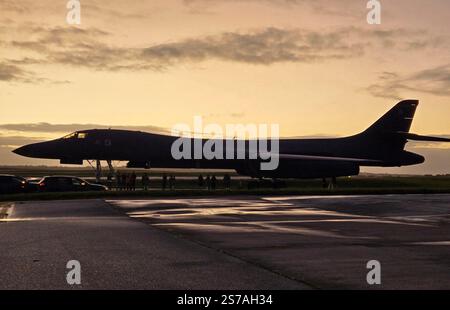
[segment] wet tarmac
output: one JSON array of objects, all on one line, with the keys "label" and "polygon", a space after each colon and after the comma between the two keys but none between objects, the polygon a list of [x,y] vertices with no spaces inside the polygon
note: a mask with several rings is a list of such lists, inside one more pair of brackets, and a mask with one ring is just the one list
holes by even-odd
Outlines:
[{"label": "wet tarmac", "polygon": [[[306,284],[314,288],[345,289],[450,289],[450,195],[386,195],[382,196],[287,197],[263,197],[171,199],[161,199],[136,201],[118,200],[108,202],[122,209],[130,216],[141,220],[161,229],[238,258]],[[366,278],[368,271],[367,262],[371,260],[378,260],[381,265],[381,285],[368,285]]]},{"label": "wet tarmac", "polygon": [[[78,200],[16,203],[7,211],[8,217],[0,220],[0,289],[70,289],[77,288],[108,289],[373,289],[450,289],[450,195],[382,195],[378,196],[280,197],[216,197],[133,200],[119,199],[105,201],[99,200]],[[82,285],[69,285],[66,280],[68,260],[80,260]],[[381,263],[381,285],[369,285],[365,279],[369,269],[365,266],[372,259]]]}]

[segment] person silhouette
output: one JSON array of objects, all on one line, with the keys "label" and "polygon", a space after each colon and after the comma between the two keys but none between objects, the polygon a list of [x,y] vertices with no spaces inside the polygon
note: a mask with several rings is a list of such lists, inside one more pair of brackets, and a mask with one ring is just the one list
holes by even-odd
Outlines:
[{"label": "person silhouette", "polygon": [[207,189],[210,190],[211,190],[211,179],[209,175],[207,175],[206,179]]},{"label": "person silhouette", "polygon": [[214,190],[216,189],[216,185],[217,181],[216,176],[213,175],[211,179],[211,189]]},{"label": "person silhouette", "polygon": [[162,190],[165,190],[167,185],[167,176],[164,172],[162,179]]},{"label": "person silhouette", "polygon": [[201,189],[204,185],[204,179],[202,175],[200,174],[198,178],[198,185]]},{"label": "person silhouette", "polygon": [[136,179],[137,177],[134,171],[133,171],[131,175],[130,176],[130,189],[133,191],[137,190],[136,189]]},{"label": "person silhouette", "polygon": [[175,176],[173,175],[171,175],[169,179],[169,187],[172,191],[175,187]]},{"label": "person silhouette", "polygon": [[121,190],[121,173],[118,171],[117,170],[116,177],[116,190]]},{"label": "person silhouette", "polygon": [[145,191],[147,191],[149,186],[149,177],[147,173],[144,173],[142,176],[142,180],[141,180],[144,192]]},{"label": "person silhouette", "polygon": [[231,187],[231,179],[229,174],[225,174],[223,179],[224,185],[224,186],[228,191]]}]

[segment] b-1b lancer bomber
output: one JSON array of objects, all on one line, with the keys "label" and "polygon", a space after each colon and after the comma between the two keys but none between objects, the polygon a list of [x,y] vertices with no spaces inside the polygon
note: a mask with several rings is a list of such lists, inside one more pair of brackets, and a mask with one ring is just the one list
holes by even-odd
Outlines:
[{"label": "b-1b lancer bomber", "polygon": [[[175,159],[171,148],[179,137],[168,135],[125,130],[97,129],[77,131],[59,139],[23,146],[13,151],[19,155],[36,158],[57,159],[63,164],[83,164],[83,160],[97,161],[97,167],[101,161],[107,161],[110,167],[112,161],[127,161],[127,168],[188,168],[233,169],[239,174],[259,178],[331,178],[358,175],[361,166],[396,167],[423,163],[425,159],[421,155],[403,150],[408,140],[450,142],[450,139],[413,134],[409,132],[419,100],[406,100],[400,102],[366,130],[356,135],[341,138],[301,139],[279,139],[279,151],[271,156],[277,156],[278,165],[276,169],[268,170],[261,169],[261,163],[265,161],[262,157],[252,158],[226,157],[209,159],[203,158]],[[240,145],[248,146],[255,140],[243,139],[222,139],[223,154],[230,152],[236,154]],[[191,139],[192,145],[205,145],[208,140],[201,138],[184,138]]]}]

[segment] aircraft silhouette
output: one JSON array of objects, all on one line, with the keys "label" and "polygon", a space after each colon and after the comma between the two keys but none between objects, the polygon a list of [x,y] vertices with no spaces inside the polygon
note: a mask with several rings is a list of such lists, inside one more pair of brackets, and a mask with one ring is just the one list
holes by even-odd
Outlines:
[{"label": "aircraft silhouette", "polygon": [[[366,130],[356,135],[340,138],[318,139],[279,139],[278,167],[273,170],[262,170],[260,164],[264,160],[259,157],[255,159],[174,159],[171,153],[171,145],[179,138],[174,136],[134,131],[107,129],[97,129],[78,131],[56,140],[27,145],[12,151],[20,155],[34,158],[59,159],[61,164],[82,164],[84,160],[96,160],[98,168],[101,160],[107,161],[110,167],[112,161],[128,161],[127,168],[198,168],[233,169],[242,175],[261,178],[322,178],[358,175],[361,166],[370,166],[391,167],[420,164],[425,160],[423,156],[403,150],[408,140],[445,142],[450,142],[450,139],[417,135],[409,132],[416,109],[418,105],[418,100],[405,100],[400,102]],[[234,152],[236,152],[238,140],[233,140]],[[248,148],[250,140],[241,141]],[[222,140],[226,152],[227,140]],[[203,146],[207,139],[199,139]]]}]

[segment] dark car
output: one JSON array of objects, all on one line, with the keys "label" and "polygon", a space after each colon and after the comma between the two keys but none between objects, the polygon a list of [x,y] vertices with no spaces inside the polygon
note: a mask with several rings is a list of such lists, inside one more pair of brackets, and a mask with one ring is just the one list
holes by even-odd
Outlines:
[{"label": "dark car", "polygon": [[29,184],[27,180],[21,177],[12,175],[0,175],[0,194],[6,194],[21,193],[28,192],[29,190]]},{"label": "dark car", "polygon": [[46,192],[57,192],[80,191],[105,191],[109,189],[106,186],[95,184],[90,183],[80,178],[71,176],[46,176],[37,183],[35,185],[37,191]]}]

